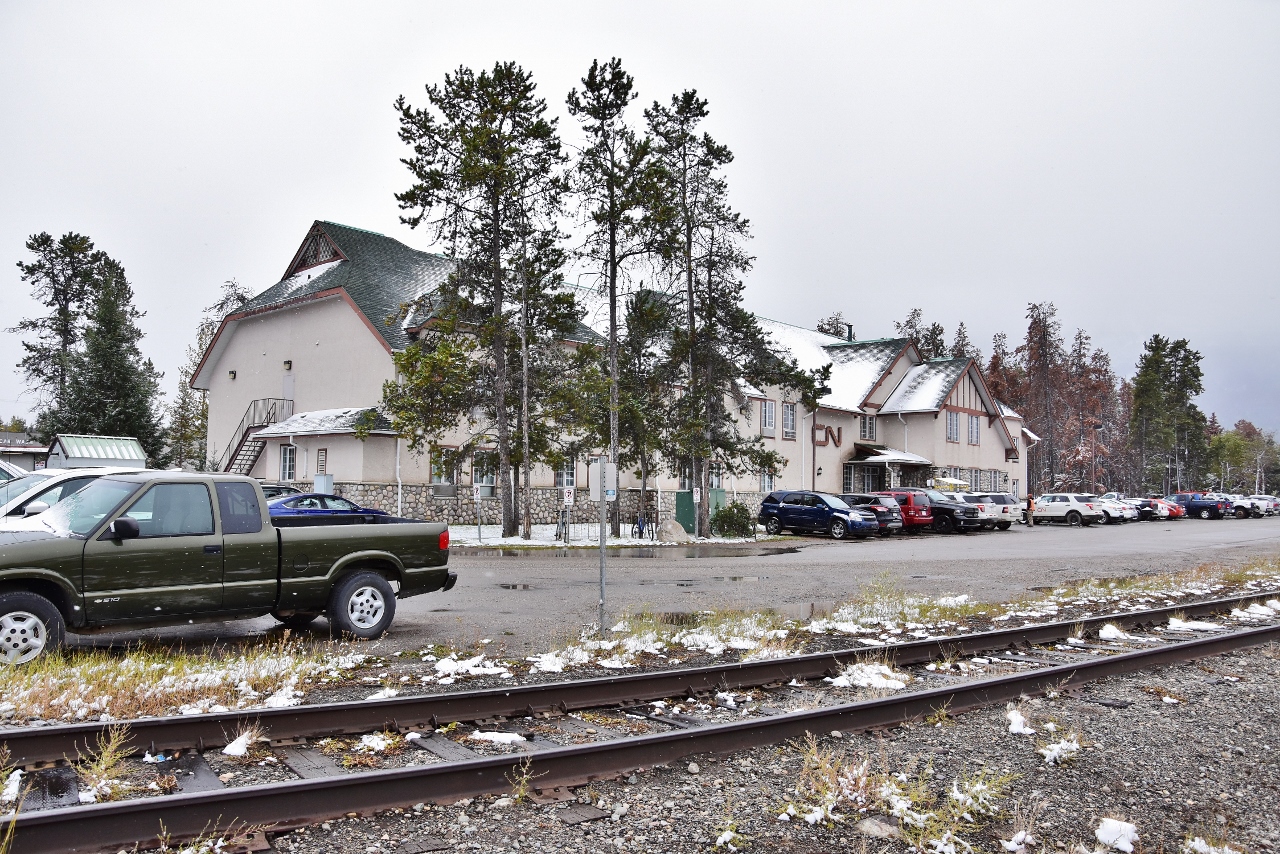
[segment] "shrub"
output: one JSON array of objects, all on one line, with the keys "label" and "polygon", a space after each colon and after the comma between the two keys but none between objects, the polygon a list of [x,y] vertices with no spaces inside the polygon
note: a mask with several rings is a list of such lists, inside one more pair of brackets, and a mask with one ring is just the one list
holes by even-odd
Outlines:
[{"label": "shrub", "polygon": [[713,532],[722,536],[731,537],[754,537],[756,522],[755,514],[747,505],[737,501],[733,501],[717,509],[711,520]]}]

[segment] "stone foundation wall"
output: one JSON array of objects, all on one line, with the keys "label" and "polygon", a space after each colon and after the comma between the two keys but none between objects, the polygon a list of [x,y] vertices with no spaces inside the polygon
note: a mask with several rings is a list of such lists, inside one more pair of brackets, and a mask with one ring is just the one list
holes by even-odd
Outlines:
[{"label": "stone foundation wall", "polygon": [[[457,487],[457,496],[435,495],[428,484],[403,484],[401,516],[466,525],[475,525],[477,509],[468,485]],[[334,482],[334,492],[362,506],[396,513],[397,484],[391,483]],[[541,487],[530,489],[533,524],[556,524],[564,507],[562,489]],[[575,489],[575,500],[570,512],[570,523],[583,524],[599,521],[598,506],[590,502],[588,489]],[[640,489],[624,489],[619,494],[619,508],[625,526],[629,527],[637,515],[640,504]],[[492,525],[501,523],[501,508],[497,497],[486,497],[479,501],[481,524]],[[661,511],[658,522],[675,517],[676,494],[665,490],[661,495]],[[753,509],[758,507],[765,494],[757,492],[739,492],[735,498]],[[659,498],[657,491],[650,489],[648,493],[648,507],[655,508]],[[305,492],[312,488],[311,483],[299,482],[294,485]],[[735,499],[734,493],[727,493],[726,498],[731,501]]]}]

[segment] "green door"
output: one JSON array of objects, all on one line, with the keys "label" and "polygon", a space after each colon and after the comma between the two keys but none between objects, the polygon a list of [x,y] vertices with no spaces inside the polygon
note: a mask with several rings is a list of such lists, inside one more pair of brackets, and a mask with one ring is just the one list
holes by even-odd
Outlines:
[{"label": "green door", "polygon": [[216,482],[215,489],[217,497],[223,548],[223,606],[227,611],[263,611],[274,607],[277,596],[277,577],[278,543],[275,528],[270,525],[258,500],[256,487],[246,482]]},{"label": "green door", "polygon": [[211,496],[207,484],[191,481],[179,483],[155,483],[122,512],[138,522],[140,536],[135,539],[113,539],[109,530],[85,544],[83,570],[84,596],[90,621],[104,623],[130,620],[157,619],[220,611],[223,599],[222,579],[223,569],[222,539],[216,530]]}]

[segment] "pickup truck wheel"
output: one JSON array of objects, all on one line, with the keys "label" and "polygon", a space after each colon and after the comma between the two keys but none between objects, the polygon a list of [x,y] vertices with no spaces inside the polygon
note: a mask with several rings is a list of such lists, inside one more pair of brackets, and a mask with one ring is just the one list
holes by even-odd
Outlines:
[{"label": "pickup truck wheel", "polygon": [[943,534],[953,533],[955,530],[955,525],[953,519],[948,516],[938,516],[933,523],[933,530],[938,533]]},{"label": "pickup truck wheel", "polygon": [[1211,512],[1207,509],[1203,509],[1199,511],[1199,517],[1202,519],[1208,519],[1212,518]]},{"label": "pickup truck wheel", "polygon": [[1249,510],[1243,507],[1239,507],[1234,509],[1234,514],[1237,519],[1243,519],[1248,518],[1249,514]]},{"label": "pickup truck wheel", "polygon": [[766,531],[769,535],[774,536],[781,534],[783,529],[780,520],[776,517],[770,517],[766,522]]},{"label": "pickup truck wheel", "polygon": [[389,583],[381,575],[371,572],[359,572],[343,579],[333,592],[328,612],[331,627],[339,633],[363,639],[379,638],[391,624],[395,611],[395,595]]},{"label": "pickup truck wheel", "polygon": [[0,593],[0,660],[9,665],[23,664],[36,658],[46,651],[56,649],[63,644],[65,637],[65,622],[57,607],[46,598],[30,592]]},{"label": "pickup truck wheel", "polygon": [[293,629],[301,629],[307,627],[319,617],[320,613],[296,613],[284,616],[274,613],[271,615],[286,628]]}]

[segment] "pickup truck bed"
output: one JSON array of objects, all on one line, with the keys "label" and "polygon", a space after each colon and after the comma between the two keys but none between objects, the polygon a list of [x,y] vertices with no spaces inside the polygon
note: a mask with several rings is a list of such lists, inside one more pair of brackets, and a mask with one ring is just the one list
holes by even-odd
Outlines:
[{"label": "pickup truck bed", "polygon": [[358,525],[327,518],[272,520],[257,482],[241,476],[149,471],[136,474],[103,477],[18,528],[0,532],[0,659],[18,664],[61,642],[64,631],[83,632],[273,615],[287,624],[302,625],[325,613],[335,631],[362,637],[378,637],[391,624],[397,599],[452,587],[457,578],[448,571],[448,525],[386,516]]}]

